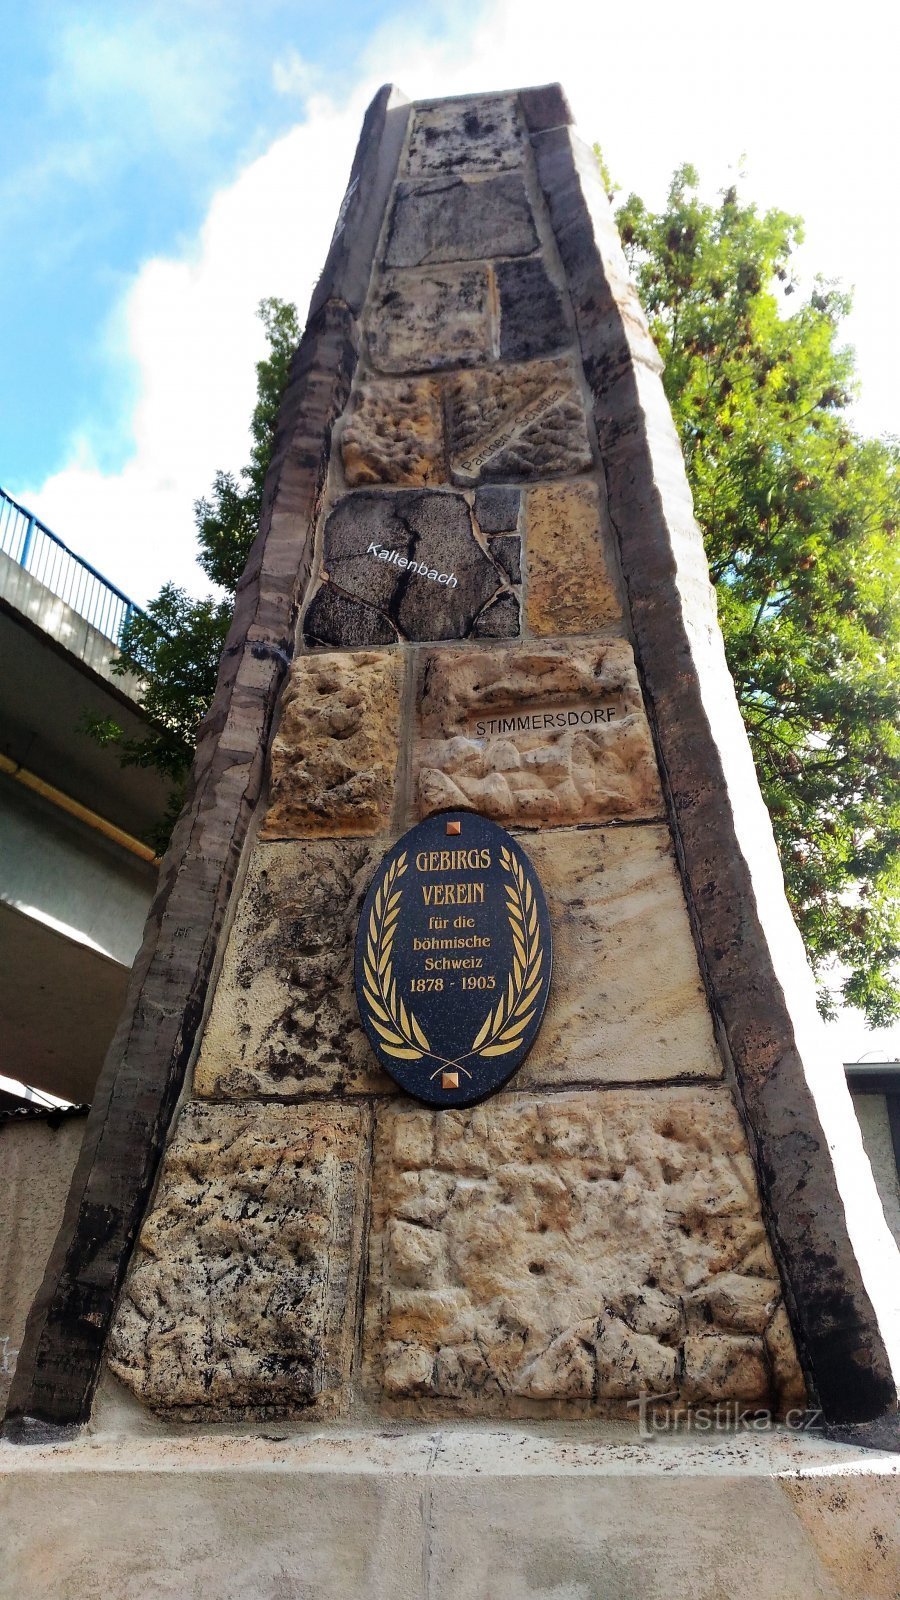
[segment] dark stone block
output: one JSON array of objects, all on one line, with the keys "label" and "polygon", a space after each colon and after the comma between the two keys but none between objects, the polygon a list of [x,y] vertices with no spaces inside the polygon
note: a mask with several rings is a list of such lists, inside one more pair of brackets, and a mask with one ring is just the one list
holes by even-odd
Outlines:
[{"label": "dark stone block", "polygon": [[507,575],[510,581],[517,584],[521,582],[521,538],[516,534],[505,534],[491,539],[489,543],[490,553],[492,557]]},{"label": "dark stone block", "polygon": [[331,299],[343,301],[357,317],[365,301],[389,192],[401,153],[411,108],[401,90],[388,83],[377,92],[366,113],[348,184],[326,262],[313,294],[310,306],[308,327]]},{"label": "dark stone block", "polygon": [[312,599],[304,620],[304,638],[307,644],[354,648],[389,644],[398,642],[397,632],[380,612],[341,591],[332,583],[324,583]]},{"label": "dark stone block", "polygon": [[419,184],[403,183],[398,186],[385,257],[388,266],[408,266],[484,259],[489,257],[526,255],[538,247],[538,238],[521,175],[510,173],[475,182],[459,177]]},{"label": "dark stone block", "polygon": [[325,530],[324,567],[330,579],[348,594],[391,619],[403,637],[415,640],[466,638],[480,612],[501,586],[501,573],[474,537],[468,505],[461,494],[424,490],[390,492],[364,491],[343,498],[329,516]]},{"label": "dark stone block", "polygon": [[526,360],[559,350],[570,341],[562,297],[559,291],[549,278],[541,259],[502,262],[496,270],[500,309],[500,354],[506,360]]},{"label": "dark stone block", "polygon": [[571,125],[574,120],[565,93],[558,82],[521,90],[520,100],[529,134],[560,126]]},{"label": "dark stone block", "polygon": [[520,632],[520,606],[517,597],[509,591],[505,591],[489,604],[476,620],[471,637],[496,639],[518,637]]},{"label": "dark stone block", "polygon": [[512,531],[517,528],[521,496],[520,489],[510,486],[492,486],[479,488],[475,497],[475,516],[482,533],[489,534]]}]

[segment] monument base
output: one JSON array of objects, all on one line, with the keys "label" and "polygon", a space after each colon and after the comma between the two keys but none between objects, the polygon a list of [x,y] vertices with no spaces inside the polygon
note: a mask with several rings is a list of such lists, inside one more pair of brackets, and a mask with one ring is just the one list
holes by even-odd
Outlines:
[{"label": "monument base", "polygon": [[0,1518],[4,1531],[0,1597],[14,1600],[138,1600],[213,1595],[222,1600],[522,1600],[523,1596],[563,1600],[670,1600],[838,1600],[892,1600],[900,1588],[896,1529],[900,1458],[784,1430],[637,1439],[633,1426],[451,1427],[305,1433],[276,1426],[264,1437],[219,1432],[150,1438],[92,1434],[58,1446],[0,1447]]}]

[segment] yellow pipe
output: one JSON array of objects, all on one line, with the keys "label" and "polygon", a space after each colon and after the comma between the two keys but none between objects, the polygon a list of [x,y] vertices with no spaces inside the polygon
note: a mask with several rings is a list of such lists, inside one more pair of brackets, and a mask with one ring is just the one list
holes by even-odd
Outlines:
[{"label": "yellow pipe", "polygon": [[0,753],[0,772],[5,773],[65,812],[147,862],[158,864],[160,859],[151,848],[53,786]]}]

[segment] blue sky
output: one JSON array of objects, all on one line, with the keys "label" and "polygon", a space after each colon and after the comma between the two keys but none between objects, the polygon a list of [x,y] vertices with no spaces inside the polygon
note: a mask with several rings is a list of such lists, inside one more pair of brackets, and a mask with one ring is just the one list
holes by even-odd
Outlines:
[{"label": "blue sky", "polygon": [[3,6],[4,92],[0,100],[0,146],[6,153],[0,183],[0,292],[3,357],[0,400],[3,481],[36,482],[64,458],[71,438],[88,427],[101,466],[119,466],[130,448],[129,415],[135,401],[136,375],[116,347],[109,316],[146,259],[187,249],[216,190],[297,121],[297,93],[278,91],[272,79],[276,62],[289,64],[296,42],[336,88],[352,64],[360,40],[396,9],[385,0],[361,0],[333,9],[308,0],[265,0],[253,6],[197,0],[130,5],[40,2]]}]

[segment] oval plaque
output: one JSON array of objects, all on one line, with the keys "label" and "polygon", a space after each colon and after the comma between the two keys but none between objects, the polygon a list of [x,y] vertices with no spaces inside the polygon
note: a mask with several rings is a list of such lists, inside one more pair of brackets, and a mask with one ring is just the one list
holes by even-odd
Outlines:
[{"label": "oval plaque", "polygon": [[484,1098],[505,1083],[521,1064],[538,1034],[549,991],[552,958],[550,922],[541,885],[525,852],[506,830],[474,812],[450,811],[434,815],[405,834],[381,862],[365,899],[357,932],[355,962],[356,995],[365,1031],[381,1064],[406,1091],[433,1106],[465,1106]]}]

